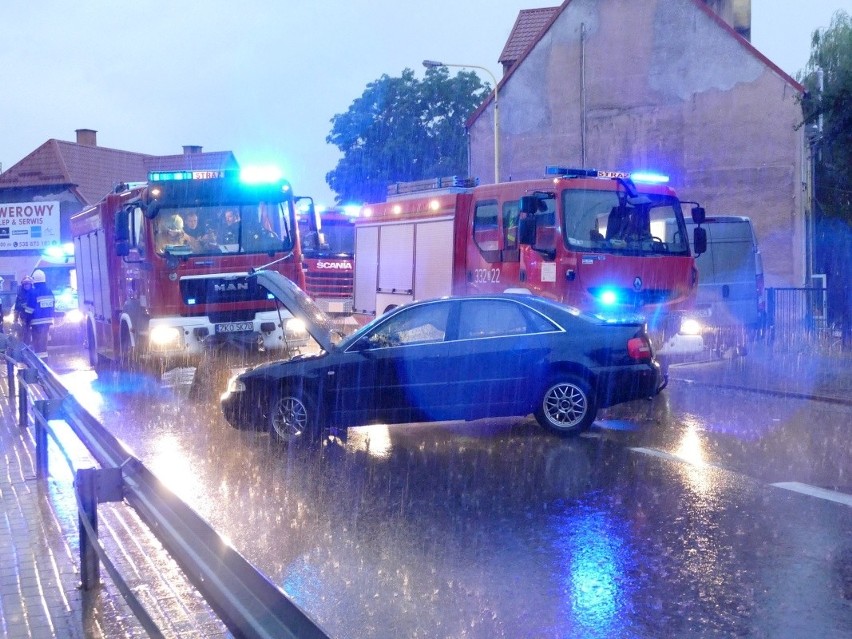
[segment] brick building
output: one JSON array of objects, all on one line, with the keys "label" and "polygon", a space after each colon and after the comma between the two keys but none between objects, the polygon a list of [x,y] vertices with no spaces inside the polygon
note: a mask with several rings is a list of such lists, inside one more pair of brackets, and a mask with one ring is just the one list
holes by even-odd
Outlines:
[{"label": "brick building", "polygon": [[[567,0],[558,7],[521,11],[500,58],[505,72],[496,90],[469,119],[471,174],[486,182],[493,180],[495,149],[499,155],[500,180],[540,177],[547,164],[622,170],[656,170],[670,176],[670,183],[684,200],[699,200],[710,214],[746,215],[753,219],[763,255],[767,286],[800,286],[807,281],[810,243],[808,228],[810,206],[808,150],[802,130],[796,126],[803,120],[799,103],[803,87],[750,45],[750,0]],[[499,148],[494,142],[495,103],[498,107]]]}]

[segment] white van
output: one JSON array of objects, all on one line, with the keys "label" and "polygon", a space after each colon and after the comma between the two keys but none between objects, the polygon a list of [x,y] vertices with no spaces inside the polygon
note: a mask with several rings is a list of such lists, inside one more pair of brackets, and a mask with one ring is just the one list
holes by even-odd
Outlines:
[{"label": "white van", "polygon": [[[696,257],[696,264],[699,274],[699,283],[695,307],[695,315],[716,334],[717,339],[712,341],[713,346],[719,353],[728,347],[734,347],[744,354],[748,334],[761,328],[764,320],[765,304],[762,260],[751,220],[742,216],[713,216],[706,219],[702,226],[707,231],[707,251]],[[695,225],[687,219],[688,235],[691,241]],[[673,232],[675,227],[671,226],[666,230]]]}]

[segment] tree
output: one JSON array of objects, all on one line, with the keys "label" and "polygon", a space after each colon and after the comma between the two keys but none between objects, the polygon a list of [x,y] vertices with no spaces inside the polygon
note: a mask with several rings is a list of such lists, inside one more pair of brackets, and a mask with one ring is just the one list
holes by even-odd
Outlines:
[{"label": "tree", "polygon": [[806,94],[802,101],[804,120],[813,149],[816,155],[816,196],[819,208],[826,216],[840,218],[852,224],[852,17],[842,9],[834,14],[830,27],[823,31],[815,31],[812,36],[812,48],[810,58],[802,81],[806,89]]},{"label": "tree", "polygon": [[816,236],[815,265],[817,271],[827,275],[829,321],[842,328],[844,350],[852,347],[852,284],[850,278],[852,267],[852,17],[841,9],[835,13],[829,29],[813,32],[811,55],[802,81],[807,91],[802,101],[804,121],[814,159],[814,184]]},{"label": "tree", "polygon": [[376,202],[385,200],[387,184],[400,181],[410,181],[450,175],[467,175],[467,145],[465,121],[491,90],[472,72],[461,72],[451,79],[447,67],[427,68],[424,80],[418,80],[411,69],[405,69],[398,79],[385,75],[368,85],[362,95],[354,101],[347,111],[332,118],[332,129],[326,141],[338,147],[343,154],[335,169],[326,175],[327,184],[337,193],[337,203],[356,201]]}]

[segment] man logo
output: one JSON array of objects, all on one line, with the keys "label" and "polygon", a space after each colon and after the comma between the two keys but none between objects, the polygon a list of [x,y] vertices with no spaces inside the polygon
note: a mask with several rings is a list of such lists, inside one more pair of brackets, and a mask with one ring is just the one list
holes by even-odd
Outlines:
[{"label": "man logo", "polygon": [[243,282],[239,283],[230,282],[223,284],[214,284],[214,291],[219,292],[229,292],[247,290],[249,289],[248,283]]},{"label": "man logo", "polygon": [[641,277],[636,276],[638,277],[634,278],[633,285],[634,290],[638,292],[642,290],[643,284]]}]

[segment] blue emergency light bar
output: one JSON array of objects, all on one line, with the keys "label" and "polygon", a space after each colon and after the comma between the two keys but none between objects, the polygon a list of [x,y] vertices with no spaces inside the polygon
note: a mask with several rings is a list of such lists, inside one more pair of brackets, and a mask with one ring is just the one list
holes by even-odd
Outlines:
[{"label": "blue emergency light bar", "polygon": [[218,179],[226,177],[226,172],[222,170],[199,170],[195,171],[189,170],[182,170],[178,171],[165,171],[149,172],[148,179],[153,182],[164,181],[199,180]]},{"label": "blue emergency light bar", "polygon": [[598,171],[595,169],[572,168],[554,165],[548,165],[545,170],[545,175],[554,175],[564,177],[598,177]]},{"label": "blue emergency light bar", "polygon": [[636,182],[651,184],[664,184],[669,182],[669,177],[665,175],[651,172],[635,172],[631,174],[631,179]]},{"label": "blue emergency light bar", "polygon": [[614,179],[616,178],[629,179],[635,182],[650,184],[663,184],[668,183],[669,177],[665,175],[657,173],[645,171],[640,171],[631,173],[620,171],[601,170],[580,168],[572,168],[554,165],[546,166],[546,175],[552,175],[562,177],[594,177]]}]

